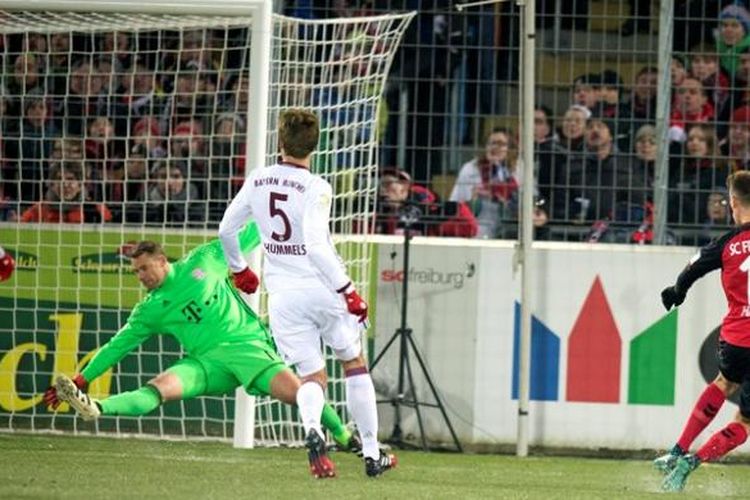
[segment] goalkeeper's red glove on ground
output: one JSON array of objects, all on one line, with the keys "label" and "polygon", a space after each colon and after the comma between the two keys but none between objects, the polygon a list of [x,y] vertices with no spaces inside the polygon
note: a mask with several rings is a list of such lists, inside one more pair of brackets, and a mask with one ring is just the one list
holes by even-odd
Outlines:
[{"label": "goalkeeper's red glove on ground", "polygon": [[367,303],[359,296],[357,292],[351,284],[348,284],[344,291],[342,292],[346,300],[347,308],[349,313],[358,317],[361,324],[367,321],[368,307]]},{"label": "goalkeeper's red glove on ground", "polygon": [[[57,391],[55,386],[49,386],[45,392],[43,399],[46,405],[51,407],[56,410],[61,403],[57,396]],[[88,388],[88,383],[81,374],[77,374],[72,379],[76,386],[80,389],[84,391]]]},{"label": "goalkeeper's red glove on ground", "polygon": [[15,262],[12,256],[1,247],[0,248],[0,282],[4,281],[10,278],[15,268]]},{"label": "goalkeeper's red glove on ground", "polygon": [[247,266],[244,270],[234,273],[233,280],[236,288],[248,294],[252,294],[256,292],[259,285],[259,280],[256,274]]}]

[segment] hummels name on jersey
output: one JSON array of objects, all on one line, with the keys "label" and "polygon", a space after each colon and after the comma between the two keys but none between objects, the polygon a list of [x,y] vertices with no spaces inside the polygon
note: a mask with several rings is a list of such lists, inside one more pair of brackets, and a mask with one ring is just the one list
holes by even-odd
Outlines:
[{"label": "hummels name on jersey", "polygon": [[307,253],[305,244],[288,244],[268,243],[264,243],[264,247],[267,252],[272,254],[281,255],[306,255]]}]

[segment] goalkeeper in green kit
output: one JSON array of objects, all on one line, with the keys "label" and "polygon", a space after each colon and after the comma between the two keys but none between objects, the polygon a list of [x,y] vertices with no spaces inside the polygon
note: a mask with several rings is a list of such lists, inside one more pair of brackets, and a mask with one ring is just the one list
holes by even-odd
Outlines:
[{"label": "goalkeeper in green kit", "polygon": [[[131,262],[138,279],[150,292],[133,309],[125,325],[97,353],[81,372],[72,378],[61,375],[45,393],[44,402],[55,410],[62,400],[67,402],[87,421],[103,416],[138,416],[147,414],[166,402],[229,393],[241,386],[252,395],[269,395],[285,403],[295,404],[300,381],[277,355],[270,336],[253,311],[249,308],[228,279],[228,268],[219,240],[213,240],[198,247],[176,263],[169,263],[160,245],[149,240],[138,243],[131,254]],[[150,337],[158,334],[172,335],[183,347],[187,355],[137,390],[114,395],[100,401],[93,400],[85,392],[88,384],[109,369]],[[327,404],[322,413],[322,424],[329,430],[339,446],[358,453],[360,447],[359,440],[343,424],[334,410]],[[243,231],[240,240],[243,252],[248,252],[260,242],[256,225],[250,224]]]}]

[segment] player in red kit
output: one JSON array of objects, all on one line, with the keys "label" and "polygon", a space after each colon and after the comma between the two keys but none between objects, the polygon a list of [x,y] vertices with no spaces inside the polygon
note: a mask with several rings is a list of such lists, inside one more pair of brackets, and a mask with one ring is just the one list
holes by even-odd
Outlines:
[{"label": "player in red kit", "polygon": [[[656,459],[653,465],[666,474],[662,486],[665,491],[680,491],[684,488],[688,475],[704,462],[718,459],[745,442],[750,431],[750,171],[739,171],[729,176],[727,180],[730,196],[730,203],[736,227],[702,248],[690,261],[678,277],[675,284],[664,289],[661,294],[662,301],[666,309],[682,304],[691,285],[698,279],[710,271],[721,269],[721,280],[728,304],[728,310],[722,322],[717,353],[720,371],[715,380],[708,385],[698,399],[678,440],[669,453]],[[740,406],[734,420],[714,435],[694,454],[688,453],[690,445],[714,418],[727,398],[740,389]]]}]

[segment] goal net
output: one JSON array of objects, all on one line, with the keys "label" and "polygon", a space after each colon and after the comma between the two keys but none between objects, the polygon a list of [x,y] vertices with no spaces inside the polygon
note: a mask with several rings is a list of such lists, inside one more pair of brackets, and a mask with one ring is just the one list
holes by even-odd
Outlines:
[{"label": "goal net", "polygon": [[[334,186],[335,198],[332,222],[342,256],[361,290],[369,292],[368,244],[350,234],[365,233],[375,198],[378,130],[383,124],[382,91],[393,58],[411,14],[315,21],[273,16],[267,109],[257,109],[248,90],[254,69],[250,62],[253,37],[251,16],[223,16],[217,8],[217,15],[0,11],[0,44],[4,66],[0,103],[2,134],[0,142],[0,243],[15,256],[18,267],[12,279],[0,285],[0,430],[53,430],[145,436],[228,439],[234,434],[234,394],[168,403],[146,417],[107,417],[90,424],[75,418],[65,404],[56,413],[43,405],[42,394],[57,373],[75,374],[118,329],[145,293],[129,270],[128,245],[145,238],[161,242],[173,260],[214,236],[224,210],[253,165],[248,137],[260,115],[267,114],[266,165],[277,161],[276,120],[281,109],[298,106],[315,108],[321,119],[321,145],[312,167]],[[183,356],[180,346],[169,336],[155,335],[90,385],[90,394],[97,399],[137,388]],[[289,408],[259,397],[255,407],[255,442],[287,445],[303,438],[296,414]],[[329,397],[345,420],[343,375],[331,363]],[[261,296],[258,307],[264,316],[266,300]]]}]

